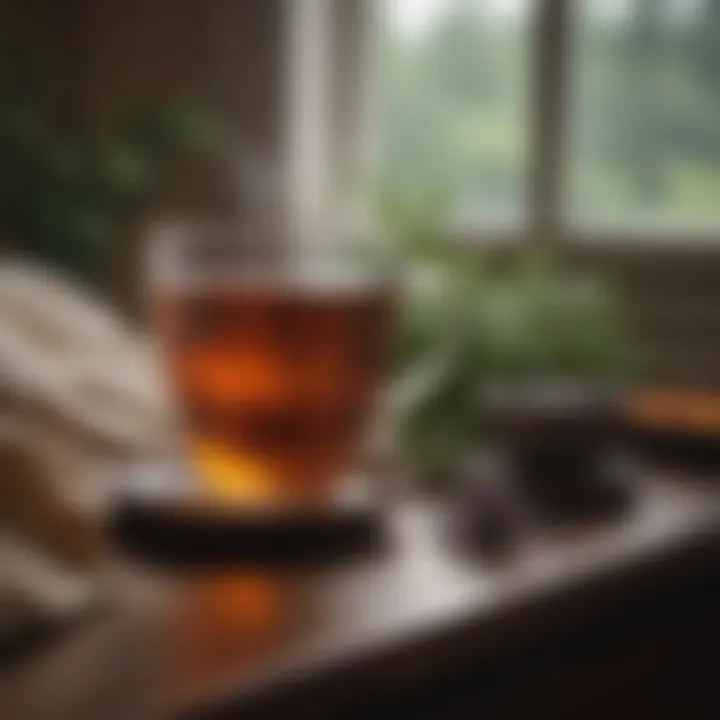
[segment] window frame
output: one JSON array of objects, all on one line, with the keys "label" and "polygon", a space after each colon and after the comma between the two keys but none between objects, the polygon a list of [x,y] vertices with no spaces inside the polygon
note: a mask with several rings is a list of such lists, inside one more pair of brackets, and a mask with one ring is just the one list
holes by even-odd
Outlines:
[{"label": "window frame", "polygon": [[[700,258],[720,256],[720,221],[717,228],[657,229],[625,227],[611,228],[577,227],[564,211],[565,190],[568,179],[568,138],[571,131],[571,75],[577,0],[536,0],[530,55],[533,67],[530,106],[530,165],[528,179],[528,208],[524,219],[517,227],[497,229],[492,226],[473,225],[451,233],[451,238],[466,247],[509,248],[534,244],[551,247],[582,256],[621,258],[651,253],[671,262],[676,255],[689,253]],[[346,213],[371,173],[377,136],[376,88],[378,45],[381,41],[383,4],[388,0],[315,0],[299,3],[295,0],[286,0],[297,54],[298,27],[307,33],[308,7],[320,22],[326,48],[323,56],[333,70],[321,72],[316,81],[325,84],[321,94],[327,101],[322,120],[327,135],[326,146],[313,161],[324,166],[322,189],[328,196],[325,206],[336,208],[336,218]],[[298,56],[291,53],[291,83],[297,82]],[[293,124],[296,120],[291,103],[289,115]]]},{"label": "window frame", "polygon": [[720,221],[714,229],[701,229],[669,230],[627,227],[612,229],[575,226],[564,210],[563,200],[568,179],[567,139],[571,130],[571,74],[578,0],[538,0],[536,24],[532,31],[535,45],[532,54],[535,69],[534,90],[531,104],[534,120],[534,132],[531,142],[532,160],[528,235],[543,244],[550,244],[582,255],[587,254],[614,257],[634,257],[639,253],[651,252],[670,260],[679,252],[715,256],[720,255]]}]

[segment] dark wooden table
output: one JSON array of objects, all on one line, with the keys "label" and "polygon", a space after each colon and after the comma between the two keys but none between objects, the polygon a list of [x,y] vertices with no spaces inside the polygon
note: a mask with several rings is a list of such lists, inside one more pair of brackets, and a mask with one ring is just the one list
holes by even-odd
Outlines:
[{"label": "dark wooden table", "polygon": [[[647,483],[640,506],[627,518],[600,526],[537,531],[515,560],[496,566],[466,560],[443,541],[436,508],[409,503],[394,514],[391,547],[377,555],[330,569],[279,574],[240,571],[180,577],[137,569],[119,571],[111,606],[14,661],[0,673],[0,719],[7,720],[121,720],[166,717],[318,718],[378,716],[378,707],[399,712],[408,698],[422,698],[432,684],[444,685],[456,706],[415,708],[411,717],[464,717],[463,692],[482,702],[471,687],[503,665],[513,677],[523,674],[512,658],[586,628],[601,628],[605,618],[646,598],[656,606],[666,590],[716,572],[720,520],[717,485],[654,479]],[[573,686],[583,687],[578,663],[572,662]],[[599,648],[600,640],[586,640],[585,645]]]}]

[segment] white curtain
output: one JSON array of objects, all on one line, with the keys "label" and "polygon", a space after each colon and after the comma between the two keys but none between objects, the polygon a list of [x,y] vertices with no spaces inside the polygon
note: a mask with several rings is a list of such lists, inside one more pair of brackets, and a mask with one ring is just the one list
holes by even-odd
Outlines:
[{"label": "white curtain", "polygon": [[358,222],[363,214],[363,197],[373,166],[373,106],[372,95],[374,72],[372,65],[377,24],[377,0],[286,0],[288,24],[286,66],[288,82],[286,88],[288,206],[290,223],[297,239],[303,242],[324,239]]}]

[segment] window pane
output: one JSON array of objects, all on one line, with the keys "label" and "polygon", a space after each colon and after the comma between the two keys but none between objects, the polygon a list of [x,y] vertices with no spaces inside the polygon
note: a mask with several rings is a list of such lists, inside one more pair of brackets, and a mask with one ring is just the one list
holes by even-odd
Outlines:
[{"label": "window pane", "polygon": [[578,0],[574,49],[574,120],[571,136],[569,200],[572,218],[586,226],[646,227],[651,229],[700,228],[720,224],[720,0]]},{"label": "window pane", "polygon": [[379,64],[382,170],[390,183],[426,183],[453,194],[461,220],[497,225],[520,220],[525,211],[528,162],[528,94],[530,35],[530,12],[535,4],[532,0],[386,0],[387,26]]}]

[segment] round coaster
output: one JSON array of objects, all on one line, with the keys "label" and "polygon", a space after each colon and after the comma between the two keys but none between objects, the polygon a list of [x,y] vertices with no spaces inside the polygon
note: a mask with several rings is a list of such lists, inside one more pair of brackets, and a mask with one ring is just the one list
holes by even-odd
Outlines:
[{"label": "round coaster", "polygon": [[264,567],[332,562],[380,549],[384,538],[384,526],[382,508],[363,489],[369,485],[358,478],[349,482],[335,504],[326,508],[299,512],[247,508],[203,496],[182,464],[144,463],[123,470],[111,516],[111,533],[122,549],[139,559],[179,566],[212,566],[235,565]]}]

